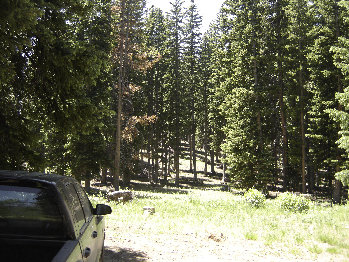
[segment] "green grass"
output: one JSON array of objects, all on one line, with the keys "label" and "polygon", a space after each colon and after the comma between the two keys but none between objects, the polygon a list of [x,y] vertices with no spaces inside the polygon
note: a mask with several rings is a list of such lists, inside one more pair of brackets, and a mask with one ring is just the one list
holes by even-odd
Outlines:
[{"label": "green grass", "polygon": [[247,240],[256,240],[258,239],[258,235],[253,231],[246,231],[244,235]]},{"label": "green grass", "polygon": [[340,249],[339,249],[335,247],[330,247],[326,249],[327,252],[331,254],[340,254]]},{"label": "green grass", "polygon": [[309,251],[315,254],[320,254],[324,251],[318,246],[319,245],[313,244],[309,246],[308,249]]},{"label": "green grass", "polygon": [[[109,227],[117,228],[116,234],[121,235],[126,231],[138,234],[211,234],[220,234],[237,239],[244,239],[262,242],[271,248],[276,246],[292,254],[299,255],[305,250],[316,256],[325,252],[329,256],[342,256],[349,259],[349,206],[323,207],[319,205],[311,204],[309,211],[300,213],[289,212],[281,210],[276,200],[267,200],[265,206],[260,208],[254,208],[243,202],[243,197],[227,192],[208,190],[196,190],[184,190],[170,193],[172,194],[139,191],[135,191],[135,199],[128,203],[117,205],[113,202],[109,202],[113,210],[113,214],[107,217],[107,223]],[[143,206],[150,206],[155,207],[155,215],[143,215]],[[101,197],[91,196],[93,203],[103,203],[107,201]]]}]

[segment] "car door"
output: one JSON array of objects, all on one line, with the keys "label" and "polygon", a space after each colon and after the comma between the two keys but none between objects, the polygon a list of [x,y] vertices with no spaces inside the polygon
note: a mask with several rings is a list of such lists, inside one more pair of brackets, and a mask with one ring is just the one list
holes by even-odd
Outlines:
[{"label": "car door", "polygon": [[97,217],[93,215],[92,211],[92,207],[88,198],[85,192],[79,183],[74,183],[74,185],[82,207],[86,221],[81,233],[80,244],[82,248],[84,258],[86,262],[94,261],[98,261],[102,251],[104,235],[104,230],[99,227],[97,221]]},{"label": "car door", "polygon": [[72,182],[65,184],[65,193],[69,207],[72,213],[72,217],[73,221],[75,234],[80,245],[81,253],[83,257],[83,261],[90,262],[94,262],[99,260],[99,254],[97,242],[98,234],[96,237],[96,226],[93,222],[93,216],[91,210],[91,208],[87,208],[85,201],[87,200],[82,197],[81,189],[78,187],[77,183]]}]

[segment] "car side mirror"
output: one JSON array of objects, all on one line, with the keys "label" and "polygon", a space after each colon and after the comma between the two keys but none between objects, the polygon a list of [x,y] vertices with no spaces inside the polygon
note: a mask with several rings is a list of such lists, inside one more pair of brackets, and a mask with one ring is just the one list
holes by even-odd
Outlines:
[{"label": "car side mirror", "polygon": [[95,209],[93,213],[96,215],[104,215],[111,214],[112,212],[112,210],[110,206],[103,204],[97,204]]}]

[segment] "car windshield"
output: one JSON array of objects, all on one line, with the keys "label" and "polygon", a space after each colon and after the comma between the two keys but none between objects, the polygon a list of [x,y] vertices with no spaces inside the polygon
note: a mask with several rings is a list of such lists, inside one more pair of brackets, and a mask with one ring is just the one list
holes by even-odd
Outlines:
[{"label": "car windshield", "polygon": [[21,184],[17,181],[9,182],[0,181],[0,234],[10,235],[22,237],[40,237],[61,238],[65,235],[62,231],[63,225],[63,220],[57,204],[54,200],[54,192],[47,187],[44,186],[39,183],[30,186]]}]

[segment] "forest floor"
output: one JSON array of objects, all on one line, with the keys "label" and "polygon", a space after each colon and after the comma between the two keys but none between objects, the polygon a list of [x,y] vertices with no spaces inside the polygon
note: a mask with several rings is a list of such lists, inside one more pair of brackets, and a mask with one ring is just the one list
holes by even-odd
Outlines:
[{"label": "forest floor", "polygon": [[[295,256],[272,249],[257,241],[237,239],[233,239],[226,236],[203,235],[201,236],[186,234],[170,235],[163,234],[154,236],[126,233],[123,238],[115,239],[107,237],[106,242],[105,261],[186,261],[190,262],[213,261],[303,261],[315,261],[311,259],[298,258]],[[318,260],[316,261],[334,261],[334,260]]]},{"label": "forest floor", "polygon": [[[195,189],[195,193],[187,193],[194,189],[190,183],[192,176],[188,171],[188,160],[181,160],[181,167],[183,171],[181,175],[181,188],[167,187],[155,187],[144,181],[132,180],[131,190],[135,191],[135,199],[129,203],[113,206],[113,214],[107,218],[104,262],[117,261],[123,262],[132,261],[270,261],[349,261],[348,256],[340,254],[332,254],[321,250],[321,246],[316,246],[315,254],[301,245],[296,245],[291,251],[276,239],[268,242],[255,236],[253,231],[249,237],[246,233],[233,232],[225,229],[225,225],[214,227],[219,222],[212,222],[207,219],[199,220],[198,215],[192,216],[186,214],[192,212],[184,207],[191,201],[201,201],[196,199],[204,196],[206,203],[214,203],[220,197],[224,198],[232,192],[223,192],[219,190],[222,186],[219,177],[212,177],[204,176],[203,172],[199,172],[198,177],[203,184]],[[155,215],[144,215],[142,208],[145,204],[156,207]],[[198,169],[203,170],[203,163],[199,163]],[[201,211],[205,213],[206,207]],[[216,169],[218,173],[222,170]],[[188,221],[188,219],[197,221]]]}]

